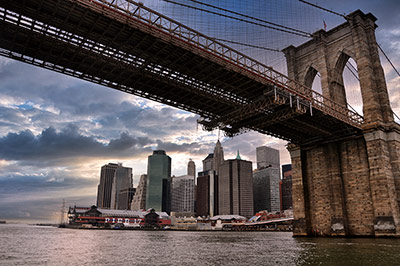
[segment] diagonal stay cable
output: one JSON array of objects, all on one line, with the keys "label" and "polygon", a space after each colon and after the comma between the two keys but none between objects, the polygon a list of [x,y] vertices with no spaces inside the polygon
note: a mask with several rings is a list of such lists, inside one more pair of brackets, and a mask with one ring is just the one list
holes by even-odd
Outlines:
[{"label": "diagonal stay cable", "polygon": [[353,70],[357,73],[358,73],[358,69],[349,61],[346,63],[349,64]]},{"label": "diagonal stay cable", "polygon": [[398,70],[397,70],[392,62],[386,54],[378,43],[377,44],[380,50],[385,57],[388,61],[394,70],[397,74],[399,77],[400,75],[400,74]]},{"label": "diagonal stay cable", "polygon": [[261,49],[269,51],[278,52],[282,52],[281,50],[277,49],[270,48],[254,45],[240,42],[217,38],[212,38],[215,40],[230,43],[245,46],[254,48]]},{"label": "diagonal stay cable", "polygon": [[[346,65],[347,69],[349,70],[358,81],[360,81],[359,78],[356,74],[352,68],[351,69],[347,63]],[[351,63],[350,65],[352,66]]]}]

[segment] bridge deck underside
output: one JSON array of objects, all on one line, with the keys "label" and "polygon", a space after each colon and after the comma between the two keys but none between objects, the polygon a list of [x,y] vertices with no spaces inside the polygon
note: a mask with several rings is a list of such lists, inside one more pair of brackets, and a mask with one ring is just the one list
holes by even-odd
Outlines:
[{"label": "bridge deck underside", "polygon": [[[163,103],[198,114],[210,121],[211,127],[216,126],[211,121],[220,121],[225,131],[233,135],[246,129],[251,129],[300,144],[309,142],[333,139],[360,133],[359,130],[341,121],[314,108],[305,108],[304,102],[300,105],[286,93],[276,89],[276,84],[229,62],[219,57],[140,22],[124,23],[71,1],[62,1],[50,0],[44,1],[0,0],[0,6],[4,8],[0,21],[0,54],[5,56],[53,70]],[[255,103],[279,97],[280,101],[260,108],[254,108],[240,119],[223,119]]]}]

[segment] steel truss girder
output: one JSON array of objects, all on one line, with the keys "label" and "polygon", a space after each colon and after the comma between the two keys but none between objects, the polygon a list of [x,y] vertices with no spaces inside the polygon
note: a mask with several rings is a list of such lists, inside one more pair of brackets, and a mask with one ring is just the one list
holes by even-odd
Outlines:
[{"label": "steel truss girder", "polygon": [[[160,65],[150,64],[142,64],[146,62],[139,58],[126,54],[121,56],[117,56],[120,52],[108,49],[110,47],[106,47],[100,50],[101,44],[92,41],[88,42],[83,38],[78,36],[68,37],[68,33],[65,33],[60,30],[56,31],[53,33],[46,32],[47,26],[43,24],[41,27],[37,26],[39,33],[55,39],[54,41],[61,41],[66,44],[70,44],[76,47],[80,47],[78,52],[86,53],[90,51],[94,51],[100,55],[119,61],[119,64],[127,64],[126,67],[129,68],[133,67],[138,68],[144,68],[149,72],[159,73],[159,75],[169,79],[174,79],[178,82],[182,83],[191,88],[188,92],[196,93],[210,99],[219,101],[229,105],[236,106],[232,99],[225,99],[225,96],[216,88],[209,88],[208,85],[190,78],[181,73],[175,72],[173,70],[164,68]],[[88,68],[94,70],[96,60]],[[27,43],[30,39],[33,31],[28,31],[29,37]],[[62,65],[61,61],[55,62],[56,65]],[[24,21],[25,25],[30,21]],[[25,44],[25,48],[30,45]],[[60,56],[60,60],[62,60],[62,56]],[[103,67],[107,65],[103,63]],[[64,52],[68,50],[65,48]]]},{"label": "steel truss girder", "polygon": [[[242,68],[249,70],[252,74],[256,74],[253,78],[260,81],[261,83],[265,83],[265,79],[276,85],[281,89],[288,91],[304,99],[306,99],[318,109],[335,117],[340,120],[353,126],[360,128],[363,122],[363,118],[359,115],[349,110],[345,107],[333,101],[295,81],[291,80],[287,77],[271,68],[260,63],[233,49],[181,24],[135,2],[130,0],[90,0],[93,1],[92,7],[96,9],[96,2],[100,4],[117,10],[126,14],[134,19],[148,23],[169,34],[181,38],[185,41],[207,50]],[[88,6],[85,0],[74,0]],[[229,65],[225,65],[226,68],[230,69],[235,67]]]},{"label": "steel truss girder", "polygon": [[[201,80],[195,79],[186,75],[183,77],[188,80],[191,83],[195,82],[200,83],[202,88],[208,87],[208,90],[213,94],[218,94],[222,96],[222,97],[226,97],[228,101],[230,101],[234,103],[236,102],[240,104],[244,104],[247,103],[247,100],[235,94],[230,92],[203,82]],[[109,52],[114,53],[114,52],[125,53],[127,53],[120,50],[121,51],[116,51],[115,48],[109,47],[110,43],[109,42],[106,46],[100,43],[95,40],[90,40],[86,38],[79,36],[75,34],[70,34],[71,39],[72,38],[79,38],[82,42],[86,41],[92,43],[92,47],[96,49],[96,48],[100,48],[104,50],[108,48]],[[63,21],[59,23],[63,24],[66,23],[66,20],[68,20],[69,15],[65,18],[66,19]],[[98,13],[98,17],[103,16],[103,14]],[[106,31],[105,29],[103,33],[101,36],[103,36]],[[68,15],[69,13],[69,11],[74,8],[71,8],[68,12]],[[73,2],[78,2],[76,1],[70,1]],[[71,6],[74,7],[75,5]],[[146,48],[149,49],[149,47]],[[78,4],[79,5],[82,3]]]},{"label": "steel truss girder", "polygon": [[[298,108],[310,108],[310,112],[314,108],[341,130],[355,131],[362,123],[362,117],[323,97],[298,84],[279,73],[228,47],[168,18],[130,0],[41,0],[21,1],[0,0],[0,15],[2,11],[1,6],[12,6],[14,14],[8,15],[15,18],[14,25],[24,21],[25,25],[19,28],[29,31],[25,44],[20,43],[16,53],[12,48],[0,51],[1,54],[26,62],[124,91],[199,114],[208,119],[208,128],[222,127],[232,131],[250,129],[287,139],[282,131],[275,127],[281,121],[285,121],[284,111],[278,105],[264,106],[255,99],[265,90],[271,92],[273,86],[279,97],[283,96],[287,99],[296,99]],[[65,48],[58,59],[54,59],[58,50],[52,46],[44,57],[41,48],[46,37],[52,37],[55,43],[62,42]],[[313,134],[326,135],[326,127],[313,131],[313,119],[303,116],[301,120]],[[39,44],[36,53],[28,52],[30,39],[34,33],[42,34],[44,38],[35,41]],[[158,80],[164,90],[169,86],[179,88],[175,90],[158,92],[151,85],[150,79]],[[131,76],[133,68],[136,76],[142,75],[143,79],[136,83]],[[271,121],[264,121],[272,112],[282,119],[271,117]],[[181,57],[167,53],[181,49]],[[24,16],[17,12],[25,6],[29,6],[29,10],[25,10]],[[94,30],[97,23],[90,24],[97,19],[103,28]],[[147,82],[147,91],[139,87],[140,82]],[[85,57],[85,52],[98,54],[92,58]],[[90,14],[90,19],[83,22],[86,16],[78,17],[83,14]],[[70,32],[53,25],[63,26],[65,23]],[[136,41],[128,43],[130,32]],[[34,9],[38,12],[43,8],[45,12],[36,16]],[[146,56],[138,56],[137,51],[144,51]],[[78,32],[73,29],[74,24],[78,29],[82,23],[82,28]],[[291,126],[298,120],[289,118]],[[26,12],[32,15],[32,19],[26,18]],[[73,64],[64,60],[67,55]],[[97,69],[102,75],[93,74]],[[221,75],[212,75],[213,70]],[[196,97],[202,100],[195,104]],[[2,20],[6,20],[5,9]],[[44,17],[44,23],[37,20]],[[62,12],[56,13],[59,6]],[[61,15],[57,20],[55,13]],[[188,71],[179,71],[186,67]],[[131,3],[127,7],[124,3]],[[5,40],[0,39],[0,44]]]},{"label": "steel truss girder", "polygon": [[236,109],[233,111],[214,120],[210,120],[200,119],[198,122],[203,125],[209,130],[213,130],[217,128],[224,128],[235,123],[237,123],[258,113],[262,113],[267,114],[271,112],[270,110],[274,107],[285,104],[286,100],[282,97],[276,96],[277,97],[270,96],[264,97],[263,95],[262,100],[258,100],[252,103],[248,104]]},{"label": "steel truss girder", "polygon": [[[249,77],[262,84],[266,85],[275,84],[281,90],[289,91],[303,99],[310,101],[315,108],[355,127],[360,128],[363,121],[362,117],[349,110],[345,107],[332,101],[304,86],[290,79],[269,67],[264,65],[229,47],[154,11],[142,5],[130,0],[70,0],[68,1],[74,3],[98,13],[126,24],[132,27],[137,27],[146,32],[152,34],[156,37],[172,43],[182,48],[191,50],[195,53],[202,56],[206,55],[208,59],[219,63],[225,68]],[[206,54],[201,50],[207,50]],[[208,56],[213,53],[215,56]],[[201,49],[191,49],[194,47]],[[177,41],[178,38],[183,41]],[[147,23],[146,27],[142,26]]]},{"label": "steel truss girder", "polygon": [[[45,62],[34,58],[25,56],[21,54],[12,53],[11,51],[3,50],[0,53],[5,56],[36,65],[51,69],[56,71],[74,76],[78,76],[81,78],[88,80],[104,85],[112,87],[125,87],[121,84],[117,84],[110,81],[98,78],[82,73],[78,73],[75,71],[61,67],[55,64],[49,64],[49,62]],[[156,79],[165,82],[165,76],[169,76],[170,81],[169,82],[170,85],[179,86],[180,88],[188,93],[194,93],[198,92],[198,94],[213,100],[218,99],[218,95],[210,95],[201,88],[197,90],[195,84],[186,84],[181,80],[185,81],[185,79],[177,76],[173,78],[170,78],[174,71],[168,71],[164,69],[158,69],[154,66],[150,66],[147,71],[140,72],[142,76],[151,75],[151,79]],[[125,91],[127,90],[134,94],[147,98],[150,98],[157,101],[173,105],[183,109],[187,109],[180,105],[169,100],[160,98],[156,96],[152,96],[147,93],[136,90],[132,88],[130,89],[126,88]],[[123,68],[129,69],[135,66],[127,62],[118,61],[118,64]],[[208,114],[203,111],[189,109],[189,111],[213,117],[212,113]],[[58,42],[57,47],[68,45],[60,40],[51,39],[52,43]],[[103,58],[104,63],[111,59],[110,56],[106,56],[97,54],[97,59]],[[0,34],[5,34],[7,27],[2,21],[4,31]],[[89,57],[90,52],[86,50],[82,53]],[[229,105],[233,102],[227,101]],[[68,47],[66,46],[64,52]],[[14,24],[12,27],[16,27]],[[223,102],[223,99],[219,100]],[[3,42],[4,38],[2,38]]]},{"label": "steel truss girder", "polygon": [[229,134],[240,132],[246,132],[246,129],[258,128],[263,129],[283,121],[291,119],[295,117],[306,113],[306,110],[303,108],[297,109],[299,108],[292,108],[288,107],[281,110],[273,112],[262,117],[256,121],[249,121],[246,126],[234,125],[228,127],[220,128]]}]

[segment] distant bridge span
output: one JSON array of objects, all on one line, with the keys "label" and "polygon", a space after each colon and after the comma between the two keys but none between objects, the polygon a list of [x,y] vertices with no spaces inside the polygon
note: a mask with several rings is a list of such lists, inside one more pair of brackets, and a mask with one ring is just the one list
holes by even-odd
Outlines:
[{"label": "distant bridge span", "polygon": [[360,133],[363,118],[343,105],[335,102],[288,78],[284,75],[202,34],[135,2],[127,0],[67,0],[63,1],[51,0],[42,1],[38,0],[0,0],[0,54],[18,60],[49,69],[183,109],[201,115],[204,128],[211,130],[220,127],[229,137],[248,130],[254,130],[297,143],[312,142]]},{"label": "distant bridge span", "polygon": [[[288,67],[288,77],[198,32],[130,0],[0,0],[0,55],[113,88],[201,115],[204,128],[208,130],[220,128],[230,137],[251,129],[292,142],[289,146],[293,170],[293,185],[294,235],[367,236],[400,236],[400,127],[394,121],[375,37],[376,17],[356,11],[346,16],[347,22],[327,32],[322,30],[315,33],[312,40],[298,47],[290,46],[284,49]],[[342,75],[345,64],[350,57],[357,63],[363,104],[363,117],[348,109]],[[317,72],[321,73],[322,95],[309,89]]]}]

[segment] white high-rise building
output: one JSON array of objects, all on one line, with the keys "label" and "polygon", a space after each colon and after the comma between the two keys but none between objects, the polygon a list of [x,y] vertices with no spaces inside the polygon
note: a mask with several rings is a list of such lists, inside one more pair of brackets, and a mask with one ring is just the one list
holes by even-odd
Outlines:
[{"label": "white high-rise building", "polygon": [[266,146],[256,147],[257,167],[257,169],[261,169],[267,167],[277,168],[280,169],[280,161],[279,150],[275,149]]},{"label": "white high-rise building", "polygon": [[146,174],[142,174],[140,178],[139,183],[136,190],[135,194],[132,201],[131,210],[142,210],[146,208],[146,194],[147,180],[147,176]]},{"label": "white high-rise building", "polygon": [[121,197],[121,194],[126,194],[126,190],[133,189],[132,180],[132,168],[123,167],[122,164],[118,164],[118,166],[114,174],[111,193],[111,204],[110,209],[129,209],[131,203],[129,197]]},{"label": "white high-rise building", "polygon": [[195,177],[190,175],[185,175],[181,176],[177,176],[172,178],[171,189],[172,198],[171,207],[171,212],[186,213],[194,213],[194,205]]}]

